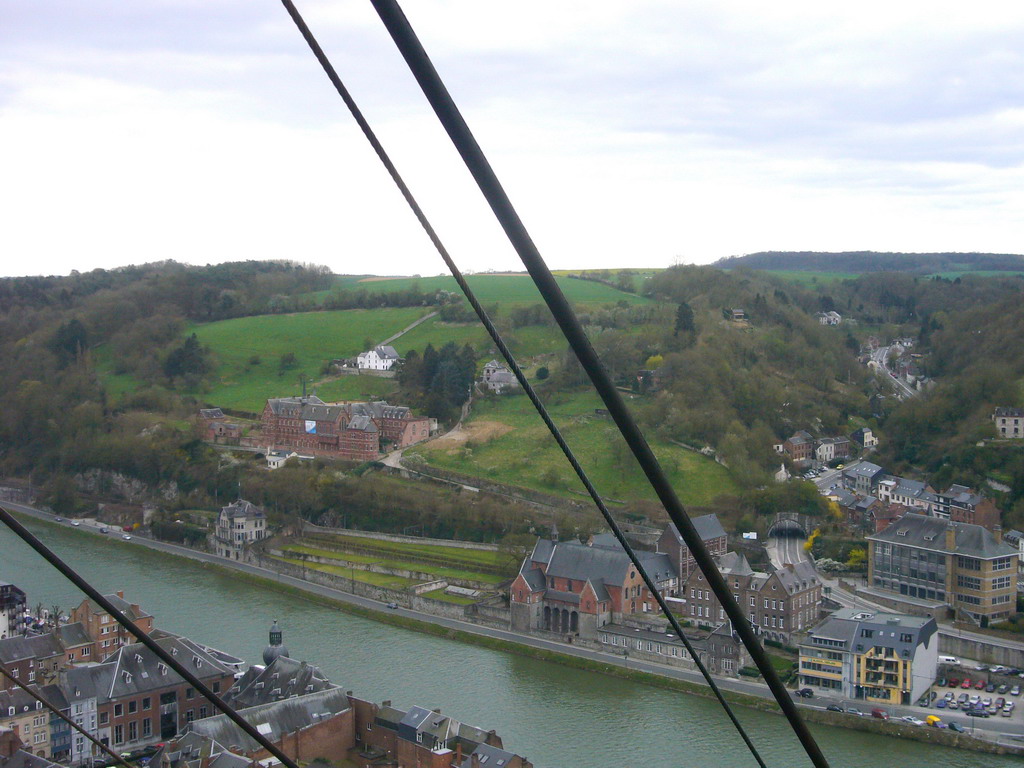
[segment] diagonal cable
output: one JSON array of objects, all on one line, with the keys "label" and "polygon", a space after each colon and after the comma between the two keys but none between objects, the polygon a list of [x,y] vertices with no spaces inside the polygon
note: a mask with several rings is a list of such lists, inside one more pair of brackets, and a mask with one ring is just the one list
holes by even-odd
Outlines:
[{"label": "diagonal cable", "polygon": [[61,711],[10,673],[4,665],[0,662],[0,673],[34,699],[63,720],[78,732],[113,759],[124,768],[138,768],[131,765],[123,758],[88,732],[65,713]]},{"label": "diagonal cable", "polygon": [[85,579],[47,547],[29,531],[5,508],[0,505],[0,521],[10,529],[74,584],[166,664],[247,734],[288,768],[300,768],[297,764],[238,713],[153,639],[120,611]]},{"label": "diagonal cable", "polygon": [[353,116],[454,277],[512,371],[601,513],[671,625],[761,768],[765,768],[765,764],[734,712],[692,645],[652,579],[639,560],[635,552],[554,422],[499,333],[405,183],[291,0],[281,1]]},{"label": "diagonal cable", "polygon": [[531,276],[573,350],[682,537],[769,687],[812,763],[818,768],[827,768],[828,762],[770,662],[752,627],[737,603],[650,447],[592,346],[583,329],[473,135],[396,0],[370,0],[485,198]]}]

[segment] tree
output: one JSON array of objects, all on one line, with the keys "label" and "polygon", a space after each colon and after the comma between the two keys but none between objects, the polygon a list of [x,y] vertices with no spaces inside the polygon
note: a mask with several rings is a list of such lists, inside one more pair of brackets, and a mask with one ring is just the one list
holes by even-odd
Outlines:
[{"label": "tree", "polygon": [[545,380],[549,377],[550,373],[548,367],[542,366],[537,369],[536,374],[536,378],[541,381]]},{"label": "tree", "polygon": [[297,359],[294,352],[288,352],[282,354],[279,360],[279,373],[283,373],[287,370],[294,368],[297,364]]},{"label": "tree", "polygon": [[80,320],[74,318],[69,321],[62,323],[51,340],[50,347],[57,357],[62,368],[80,356],[87,348],[88,340],[88,334],[85,327]]},{"label": "tree", "polygon": [[678,306],[676,314],[674,336],[678,337],[680,332],[687,333],[692,333],[696,331],[693,311],[689,304],[685,301],[681,301]]},{"label": "tree", "polygon": [[192,333],[182,345],[174,349],[168,356],[164,364],[164,374],[170,379],[181,377],[200,377],[208,371],[209,367],[205,350],[201,346],[195,333]]}]

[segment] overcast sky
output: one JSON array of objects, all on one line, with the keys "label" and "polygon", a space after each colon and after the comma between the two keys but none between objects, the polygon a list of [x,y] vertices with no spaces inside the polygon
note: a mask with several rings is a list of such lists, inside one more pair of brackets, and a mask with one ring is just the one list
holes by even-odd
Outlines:
[{"label": "overcast sky", "polygon": [[[547,261],[554,268],[645,266],[698,263],[760,250],[1024,251],[1024,5],[1017,3],[810,3],[664,2],[421,0],[404,4],[407,14]],[[0,274],[58,274],[169,258],[199,264],[228,260],[282,258],[326,264],[338,273],[437,274],[444,268],[279,3],[274,0],[13,0],[0,15]],[[297,0],[298,6],[453,254],[465,270],[522,269],[367,1]]]}]

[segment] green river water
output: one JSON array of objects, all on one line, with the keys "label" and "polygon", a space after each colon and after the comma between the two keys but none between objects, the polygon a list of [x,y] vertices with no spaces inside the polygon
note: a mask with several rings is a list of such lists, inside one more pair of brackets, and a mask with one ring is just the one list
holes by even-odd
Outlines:
[{"label": "green river water", "polygon": [[[32,522],[27,525],[104,593],[120,589],[154,615],[158,627],[181,633],[258,663],[273,619],[281,622],[290,656],[319,665],[333,682],[370,701],[389,699],[402,709],[415,704],[442,711],[477,726],[498,731],[506,748],[530,758],[538,768],[744,768],[756,764],[716,704],[708,700],[398,629],[256,586],[243,576],[230,576],[184,559],[165,555],[119,541],[109,541],[77,531]],[[997,768],[1022,765],[1019,759],[974,753],[828,727],[812,726],[833,768]],[[0,525],[0,580],[12,581],[27,592],[30,604],[58,605],[66,610],[82,600],[75,588],[4,527]],[[741,708],[738,713],[771,767],[810,766],[783,718]]]}]

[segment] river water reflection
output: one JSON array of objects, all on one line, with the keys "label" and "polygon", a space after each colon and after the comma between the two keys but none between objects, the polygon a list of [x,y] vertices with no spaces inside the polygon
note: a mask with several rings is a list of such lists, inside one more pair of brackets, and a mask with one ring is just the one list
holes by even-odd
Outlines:
[{"label": "river water reflection", "polygon": [[[74,530],[33,522],[28,526],[105,593],[124,589],[127,597],[154,614],[157,626],[185,634],[251,661],[259,661],[272,620],[281,622],[291,657],[318,664],[335,683],[371,701],[389,699],[402,708],[416,704],[441,711],[480,727],[497,730],[508,749],[530,758],[538,768],[623,768],[739,768],[756,765],[716,704],[711,701],[397,629],[253,585],[242,577],[227,576],[183,559],[163,555],[118,540],[108,541]],[[924,745],[833,728],[815,727],[814,731],[833,767],[880,768],[938,766],[945,768],[997,768],[1020,764],[1019,760]],[[31,604],[59,605],[66,610],[81,600],[74,587],[6,529],[0,526],[0,580],[12,581],[26,591]],[[782,718],[741,708],[738,712],[770,766],[810,766]]]}]

